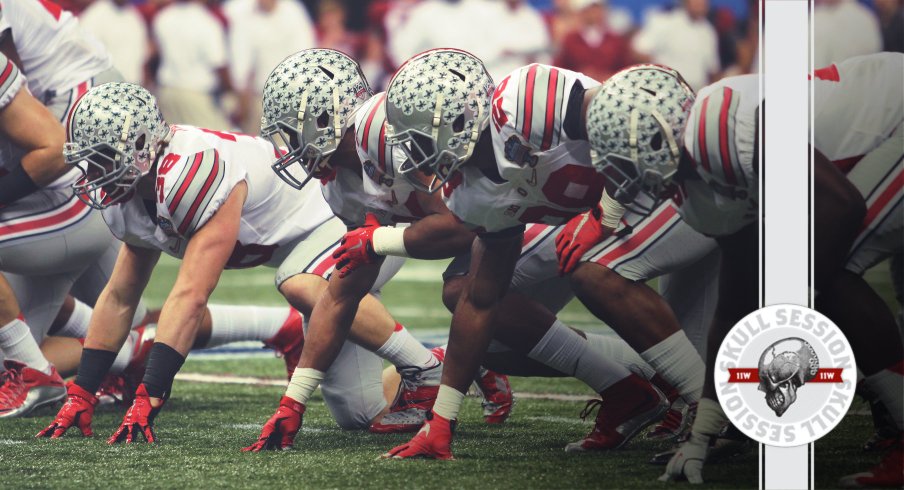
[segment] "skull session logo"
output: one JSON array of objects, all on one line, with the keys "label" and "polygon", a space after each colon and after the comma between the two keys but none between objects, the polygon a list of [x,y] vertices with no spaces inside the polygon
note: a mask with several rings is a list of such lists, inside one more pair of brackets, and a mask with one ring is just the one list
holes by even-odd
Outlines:
[{"label": "skull session logo", "polygon": [[724,339],[716,359],[715,381],[719,400],[725,413],[736,427],[754,440],[774,446],[795,446],[809,443],[823,436],[835,427],[850,407],[855,390],[856,366],[850,344],[838,328],[824,315],[805,307],[794,305],[772,305],[750,314],[735,325]]}]

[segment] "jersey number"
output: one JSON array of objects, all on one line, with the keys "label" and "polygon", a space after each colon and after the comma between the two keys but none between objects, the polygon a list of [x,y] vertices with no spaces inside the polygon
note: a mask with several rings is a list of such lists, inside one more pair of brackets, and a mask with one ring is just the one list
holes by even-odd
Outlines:
[{"label": "jersey number", "polygon": [[[567,164],[551,173],[542,188],[543,194],[549,202],[566,209],[559,209],[546,206],[536,206],[527,208],[520,216],[519,220],[524,223],[556,223],[587,210],[598,202],[601,198],[605,177],[593,168],[574,164]],[[576,185],[583,187],[583,191],[579,197],[565,194],[569,187]]]}]

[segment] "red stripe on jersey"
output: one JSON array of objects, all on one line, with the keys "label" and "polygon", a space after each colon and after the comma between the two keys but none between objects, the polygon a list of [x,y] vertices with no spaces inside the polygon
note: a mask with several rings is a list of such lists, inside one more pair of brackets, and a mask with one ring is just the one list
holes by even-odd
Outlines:
[{"label": "red stripe on jersey", "polygon": [[8,60],[6,66],[3,71],[0,75],[0,85],[5,84],[10,75],[13,70],[13,63]]},{"label": "red stripe on jersey", "polygon": [[381,126],[379,136],[378,158],[378,162],[381,170],[385,173],[386,172],[385,151],[385,132],[386,124],[385,119]]},{"label": "red stripe on jersey", "polygon": [[526,141],[530,141],[532,113],[534,93],[537,65],[532,65],[529,69],[526,77],[524,111],[524,122],[522,130],[522,134]]},{"label": "red stripe on jersey", "polygon": [[723,90],[723,101],[720,109],[719,126],[720,150],[723,168],[727,183],[731,185],[737,185],[737,180],[731,162],[728,137],[728,119],[732,96],[732,90],[726,86]]},{"label": "red stripe on jersey", "polygon": [[376,113],[379,109],[380,105],[382,102],[382,96],[381,100],[375,103],[369,114],[365,123],[362,146],[362,148],[366,153],[368,150],[370,128]]},{"label": "red stripe on jersey", "polygon": [[814,71],[814,75],[817,79],[826,81],[840,82],[840,75],[838,69],[836,65],[833,64],[826,67],[821,68]]},{"label": "red stripe on jersey", "polygon": [[74,199],[72,204],[59,211],[55,214],[28,221],[21,222],[13,224],[0,224],[0,240],[5,236],[30,231],[35,231],[41,228],[49,228],[62,223],[76,216],[84,210],[86,206],[80,199]]},{"label": "red stripe on jersey", "polygon": [[700,157],[700,163],[707,172],[711,171],[708,158],[708,153],[706,145],[706,127],[705,123],[709,99],[708,97],[703,100],[699,114],[700,113],[698,129],[698,142]]},{"label": "red stripe on jersey", "polygon": [[526,246],[550,226],[551,225],[539,224],[532,224],[525,230],[522,242],[522,247]]},{"label": "red stripe on jersey", "polygon": [[335,266],[338,261],[332,257],[333,253],[332,247],[328,252],[325,253],[323,260],[316,265],[311,273],[315,275],[323,276],[329,269]]},{"label": "red stripe on jersey", "polygon": [[904,168],[896,174],[892,181],[882,192],[869,208],[861,226],[860,233],[869,227],[891,200],[897,194],[904,188]]},{"label": "red stripe on jersey", "polygon": [[661,229],[670,221],[674,218],[677,212],[673,206],[666,206],[662,211],[651,219],[642,229],[631,234],[627,240],[623,242],[614,249],[605,254],[599,259],[596,262],[602,265],[608,264],[641,247],[650,237]]},{"label": "red stripe on jersey", "polygon": [[555,107],[557,96],[557,92],[558,70],[550,69],[547,92],[547,98],[545,124],[541,148],[542,151],[548,150],[551,145],[554,123]]},{"label": "red stripe on jersey", "polygon": [[168,210],[173,217],[185,193],[189,187],[199,168],[202,160],[203,152],[195,153],[194,159],[188,173],[183,181],[174,198],[168,205]]},{"label": "red stripe on jersey", "polygon": [[184,235],[203,201],[217,177],[220,164],[218,156],[216,152],[214,152],[214,159],[211,171],[208,176],[202,188],[196,197],[185,217],[180,225],[178,230],[180,235]]}]

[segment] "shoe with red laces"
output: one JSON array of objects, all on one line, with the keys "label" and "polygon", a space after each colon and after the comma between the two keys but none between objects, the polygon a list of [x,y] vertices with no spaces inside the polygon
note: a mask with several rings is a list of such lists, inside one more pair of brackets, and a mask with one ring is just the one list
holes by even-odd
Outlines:
[{"label": "shoe with red laces", "polygon": [[109,374],[105,377],[96,394],[100,405],[115,404],[131,405],[134,400],[136,390],[143,380],[147,357],[154,342],[156,329],[144,325],[133,330],[129,335],[136,335],[136,340],[134,344],[131,359],[121,374]]},{"label": "shoe with red laces", "polygon": [[400,390],[388,413],[382,417],[380,421],[372,424],[369,430],[374,433],[400,433],[417,431],[424,423],[427,413],[433,408],[439,388],[443,365],[441,361],[443,357],[434,352],[437,362],[435,366],[425,369],[413,367],[397,368],[401,378]]},{"label": "shoe with red laces", "polygon": [[502,424],[510,415],[514,404],[513,393],[510,385],[507,376],[495,372],[481,367],[475,381],[475,386],[483,399],[481,403],[483,410],[485,422],[489,424]]},{"label": "shoe with red laces", "polygon": [[380,456],[385,459],[397,459],[420,458],[444,460],[454,460],[450,447],[456,423],[455,420],[448,420],[435,414],[431,411],[427,411],[426,421],[416,435],[407,443],[400,445]]},{"label": "shoe with red laces", "polygon": [[900,488],[904,487],[904,453],[900,439],[897,446],[890,450],[883,459],[875,466],[866,472],[849,475],[841,478],[838,485],[845,488],[860,488],[889,487]]},{"label": "shoe with red laces", "polygon": [[283,358],[285,362],[287,371],[287,379],[291,379],[293,373],[298,364],[304,344],[303,316],[294,308],[290,308],[290,312],[288,317],[275,335],[269,339],[264,341],[265,347],[272,349],[276,352],[277,356]]},{"label": "shoe with red laces", "polygon": [[7,359],[4,363],[6,371],[0,374],[0,418],[10,418],[23,416],[40,407],[66,399],[66,390],[63,380],[52,365],[50,375],[29,367],[22,363]]},{"label": "shoe with red laces", "polygon": [[566,452],[575,452],[608,450],[620,448],[641,430],[662,417],[668,406],[665,396],[649,382],[635,374],[631,374],[600,393],[601,399],[590,400],[581,414],[581,419],[586,419],[595,408],[599,408],[594,429],[583,440],[568,444],[565,449]]}]

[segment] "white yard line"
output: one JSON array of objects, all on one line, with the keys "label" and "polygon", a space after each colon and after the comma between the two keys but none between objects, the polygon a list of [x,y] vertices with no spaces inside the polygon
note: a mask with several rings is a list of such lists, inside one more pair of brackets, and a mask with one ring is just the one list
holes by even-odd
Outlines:
[{"label": "white yard line", "polygon": [[[257,386],[272,386],[285,387],[288,382],[283,379],[263,378],[212,374],[190,373],[178,373],[175,379],[179,381],[220,384],[233,384]],[[586,402],[590,397],[586,395],[571,395],[565,394],[543,393],[515,392],[515,399],[533,399],[563,401]]]}]

